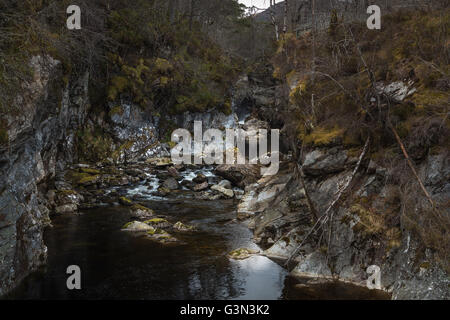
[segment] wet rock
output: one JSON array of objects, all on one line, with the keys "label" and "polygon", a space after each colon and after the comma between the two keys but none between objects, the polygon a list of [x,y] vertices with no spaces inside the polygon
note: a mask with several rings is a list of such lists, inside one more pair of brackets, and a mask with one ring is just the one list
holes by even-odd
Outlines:
[{"label": "wet rock", "polygon": [[177,178],[179,177],[179,173],[175,167],[169,167],[168,170],[168,172],[172,177]]},{"label": "wet rock", "polygon": [[162,185],[163,187],[169,190],[175,190],[179,189],[179,185],[178,181],[174,178],[169,178],[165,180]]},{"label": "wet rock", "polygon": [[155,229],[154,227],[142,222],[137,221],[133,221],[124,225],[121,230],[123,231],[136,232],[141,232],[154,231]]},{"label": "wet rock", "polygon": [[127,198],[122,196],[122,197],[119,198],[119,203],[124,206],[131,206],[129,207],[133,206],[133,201]]},{"label": "wet rock", "polygon": [[78,209],[78,205],[74,204],[64,204],[66,205],[62,205],[55,208],[55,212],[58,214],[64,214],[73,213],[77,211]]},{"label": "wet rock", "polygon": [[164,244],[176,243],[180,241],[174,237],[167,232],[161,229],[152,229],[147,232],[146,235],[148,239]]},{"label": "wet rock", "polygon": [[146,224],[156,228],[167,228],[172,226],[166,219],[162,218],[155,218],[144,221],[145,225]]},{"label": "wet rock", "polygon": [[232,198],[234,197],[234,193],[233,190],[224,188],[224,187],[217,185],[215,185],[211,187],[211,191],[212,190],[216,191],[222,194],[226,197],[228,198]]},{"label": "wet rock", "polygon": [[218,200],[222,198],[222,194],[214,194],[210,192],[203,191],[203,192],[196,193],[194,196],[196,199],[202,200],[213,201]]},{"label": "wet rock", "polygon": [[232,189],[232,185],[230,181],[226,180],[223,180],[219,182],[218,185],[224,188],[228,189]]},{"label": "wet rock", "polygon": [[171,191],[171,190],[168,189],[164,187],[160,187],[159,189],[158,187],[158,192],[157,194],[163,197],[169,195]]},{"label": "wet rock", "polygon": [[205,181],[205,182],[195,185],[193,189],[195,192],[202,191],[208,188],[209,186],[208,182]]},{"label": "wet rock", "polygon": [[240,248],[235,250],[234,250],[229,253],[228,256],[231,259],[239,260],[243,260],[248,258],[254,255],[259,253],[258,251],[250,249],[244,248]]},{"label": "wet rock", "polygon": [[199,184],[203,183],[207,181],[207,177],[204,174],[200,173],[192,180],[195,183]]},{"label": "wet rock", "polygon": [[179,231],[181,231],[186,232],[195,230],[195,228],[194,226],[186,225],[179,221],[173,225],[173,228]]},{"label": "wet rock", "polygon": [[153,216],[154,215],[154,211],[151,209],[150,209],[138,204],[134,204],[130,209],[132,216],[136,218],[143,219],[147,219]]}]

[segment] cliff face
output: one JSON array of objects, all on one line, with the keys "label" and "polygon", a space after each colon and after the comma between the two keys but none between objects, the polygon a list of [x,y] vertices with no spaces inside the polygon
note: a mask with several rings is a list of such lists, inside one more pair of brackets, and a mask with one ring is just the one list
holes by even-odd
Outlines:
[{"label": "cliff face", "polygon": [[[443,267],[438,253],[421,239],[412,227],[412,223],[423,223],[426,212],[418,202],[410,205],[403,214],[397,215],[401,200],[396,192],[398,185],[390,181],[388,169],[371,161],[365,161],[341,199],[328,214],[328,222],[324,221],[328,209],[341,191],[357,164],[357,158],[340,146],[336,145],[325,148],[318,148],[306,153],[303,167],[305,186],[295,176],[293,163],[284,163],[279,175],[261,180],[247,188],[243,199],[238,208],[238,217],[251,219],[250,225],[254,230],[255,238],[265,250],[265,255],[283,264],[293,257],[289,266],[292,275],[302,279],[337,279],[365,286],[369,275],[366,271],[370,265],[380,266],[382,289],[391,292],[393,299],[448,299],[448,275]],[[447,199],[450,192],[450,175],[448,159],[443,155],[428,157],[419,168],[420,175],[434,200]],[[320,222],[316,226],[308,200],[308,195],[317,211]],[[413,211],[420,212],[421,218],[411,221]]]},{"label": "cliff face", "polygon": [[63,81],[59,62],[49,57],[34,56],[31,61],[34,76],[32,81],[23,85],[23,91],[18,94],[13,107],[21,111],[16,114],[7,115],[7,123],[9,142],[0,152],[0,266],[0,295],[5,294],[27,275],[46,262],[47,249],[43,241],[43,228],[50,223],[44,195],[46,180],[57,175],[67,162],[72,162],[74,157],[73,150],[74,132],[84,122],[89,104],[88,97],[88,88],[89,74],[85,74],[64,88],[60,85]]}]

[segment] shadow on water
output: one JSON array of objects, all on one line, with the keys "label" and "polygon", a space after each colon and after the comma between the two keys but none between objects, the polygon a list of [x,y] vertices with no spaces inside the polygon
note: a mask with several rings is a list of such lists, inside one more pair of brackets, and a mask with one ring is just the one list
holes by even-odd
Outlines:
[{"label": "shadow on water", "polygon": [[[243,261],[231,261],[225,256],[229,251],[241,247],[258,248],[251,242],[252,234],[244,225],[234,222],[236,204],[231,201],[208,202],[189,199],[181,201],[150,201],[145,205],[166,216],[172,222],[180,221],[197,226],[198,231],[190,234],[176,233],[176,237],[183,241],[183,245],[164,246],[144,238],[120,231],[121,226],[132,219],[127,208],[111,207],[86,211],[79,215],[63,216],[55,217],[52,221],[54,227],[46,230],[45,239],[49,253],[47,266],[42,270],[28,277],[19,288],[9,295],[6,299],[256,299],[335,299],[340,297],[349,298],[380,298],[369,294],[365,296],[346,286],[311,288],[296,288],[296,283],[287,276],[287,272],[277,264],[265,257],[255,256]],[[71,291],[66,288],[66,268],[70,265],[80,265],[82,276],[82,289]]]}]

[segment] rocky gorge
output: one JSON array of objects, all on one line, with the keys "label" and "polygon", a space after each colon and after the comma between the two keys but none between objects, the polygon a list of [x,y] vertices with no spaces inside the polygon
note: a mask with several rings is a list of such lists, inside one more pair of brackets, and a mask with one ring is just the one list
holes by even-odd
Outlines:
[{"label": "rocky gorge", "polygon": [[[48,70],[40,66],[38,57],[32,62],[36,69],[35,83],[29,85],[31,93],[27,105],[30,111],[27,119],[11,119],[18,122],[16,131],[11,130],[10,136],[16,137],[8,152],[15,149],[16,158],[3,158],[3,168],[1,247],[2,267],[2,294],[6,293],[28,275],[46,263],[47,249],[43,240],[44,228],[51,228],[51,215],[75,215],[86,210],[120,205],[128,209],[134,219],[122,227],[125,231],[143,233],[152,240],[167,246],[179,242],[175,235],[180,232],[194,232],[196,228],[142,205],[142,200],[156,198],[176,198],[183,194],[189,194],[200,201],[216,201],[220,199],[236,199],[236,220],[243,221],[253,232],[255,241],[261,250],[240,249],[239,253],[230,253],[230,257],[248,258],[254,253],[265,256],[283,265],[296,253],[288,267],[292,275],[309,283],[320,281],[344,281],[364,286],[368,276],[366,270],[369,265],[379,265],[382,271],[382,287],[396,299],[428,299],[448,297],[448,276],[437,264],[432,252],[422,247],[410,232],[401,226],[387,229],[385,221],[390,218],[388,214],[396,205],[387,182],[389,171],[371,160],[365,162],[352,183],[351,193],[332,215],[332,232],[316,237],[306,237],[313,227],[312,201],[317,212],[325,212],[357,165],[359,155],[344,148],[338,142],[306,152],[302,166],[303,186],[297,177],[296,164],[291,155],[283,155],[280,172],[276,176],[261,177],[257,167],[250,165],[223,165],[212,167],[189,165],[173,165],[168,157],[168,146],[157,141],[156,125],[142,119],[142,114],[125,104],[122,116],[114,115],[112,119],[114,130],[123,141],[136,141],[122,148],[118,157],[94,164],[77,164],[72,142],[75,129],[85,120],[89,100],[86,94],[88,74],[68,88],[59,88],[62,99],[60,108],[52,99],[51,82],[58,69],[57,60]],[[419,170],[425,184],[435,198],[448,196],[450,176],[448,161],[443,155],[428,157]],[[236,108],[251,95],[264,90],[252,88],[246,76],[239,81],[241,100],[236,103]],[[234,113],[231,117],[204,123],[235,126],[246,122]],[[264,101],[271,105],[276,98],[275,93],[257,97],[259,112],[264,113]],[[185,124],[194,118],[201,119],[210,118],[211,114],[186,116]],[[373,211],[364,207],[369,200],[375,204]],[[331,236],[329,242],[319,238]]]},{"label": "rocky gorge", "polygon": [[[209,61],[199,69],[210,71],[215,82],[210,88],[197,84],[210,79],[195,79],[189,84],[177,80],[176,68],[187,68],[186,77],[196,77],[196,72],[175,49],[165,54],[167,58],[137,59],[132,67],[119,56],[110,56],[118,70],[101,102],[94,94],[95,69],[85,68],[67,76],[68,62],[43,53],[33,55],[28,64],[32,75],[15,93],[11,109],[0,118],[0,297],[11,298],[96,298],[205,299],[256,298],[273,299],[312,298],[450,299],[448,260],[448,224],[450,188],[450,161],[446,137],[448,97],[443,94],[449,83],[437,66],[439,75],[423,70],[429,63],[410,60],[404,50],[391,57],[381,51],[379,59],[392,59],[392,64],[378,63],[385,69],[372,71],[366,64],[361,72],[362,48],[356,46],[361,57],[349,59],[331,55],[339,61],[341,84],[326,72],[307,72],[300,53],[311,49],[310,34],[297,38],[288,32],[277,44],[278,49],[270,61],[240,72],[230,87],[222,77],[228,70],[213,51],[188,53]],[[170,156],[172,132],[179,127],[193,132],[194,121],[201,121],[205,129],[280,129],[279,171],[275,175],[261,176],[261,164],[230,164],[208,165],[174,164]],[[65,264],[79,262],[89,273],[87,282],[92,288],[80,296],[67,294],[65,286]],[[380,267],[380,290],[366,290],[370,266]],[[328,287],[338,288],[336,297],[327,293]],[[329,67],[318,58],[317,69]],[[324,40],[325,52],[329,55],[331,45]],[[328,37],[338,37],[339,33],[330,29]],[[191,90],[201,87],[191,95],[181,90]],[[171,89],[166,83],[178,81]],[[383,79],[374,82],[374,74]]]}]

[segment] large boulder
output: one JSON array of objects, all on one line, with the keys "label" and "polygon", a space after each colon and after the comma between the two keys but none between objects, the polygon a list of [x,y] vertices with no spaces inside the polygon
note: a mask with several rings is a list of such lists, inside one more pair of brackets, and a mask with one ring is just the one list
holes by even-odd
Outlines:
[{"label": "large boulder", "polygon": [[245,164],[240,165],[238,164],[233,165],[227,164],[223,164],[218,166],[215,170],[215,174],[231,182],[235,185],[245,189],[245,185],[246,186],[256,182],[260,177],[260,171],[259,166],[255,165]]},{"label": "large boulder", "polygon": [[348,158],[346,150],[339,150],[336,148],[328,150],[324,151],[317,149],[313,151],[306,154],[305,159],[303,165],[303,169],[304,173],[313,176],[318,176],[341,172],[341,171],[345,170]]}]

